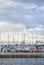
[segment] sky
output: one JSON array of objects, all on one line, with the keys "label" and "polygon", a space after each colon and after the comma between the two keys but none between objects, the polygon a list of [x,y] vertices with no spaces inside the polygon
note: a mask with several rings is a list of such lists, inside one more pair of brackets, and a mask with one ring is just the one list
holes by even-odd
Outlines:
[{"label": "sky", "polygon": [[[20,32],[20,34],[23,34],[25,32],[27,35],[29,35],[30,30],[32,32],[33,31],[34,33],[32,34],[36,35],[35,32],[37,32],[38,36],[40,37],[41,36],[41,38],[44,38],[44,0],[0,0],[0,33],[3,33],[4,34],[5,32],[13,32],[14,31],[14,32],[17,32],[17,33]],[[31,33],[30,33],[31,34]],[[32,36],[32,35],[31,35]]]}]

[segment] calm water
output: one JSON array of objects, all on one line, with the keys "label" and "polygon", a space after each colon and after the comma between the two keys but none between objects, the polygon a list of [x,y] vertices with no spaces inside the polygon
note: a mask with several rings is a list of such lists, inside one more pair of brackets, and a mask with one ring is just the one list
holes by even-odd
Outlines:
[{"label": "calm water", "polygon": [[0,65],[44,65],[44,58],[6,58],[8,59],[4,58],[2,59],[1,57],[0,60]]}]

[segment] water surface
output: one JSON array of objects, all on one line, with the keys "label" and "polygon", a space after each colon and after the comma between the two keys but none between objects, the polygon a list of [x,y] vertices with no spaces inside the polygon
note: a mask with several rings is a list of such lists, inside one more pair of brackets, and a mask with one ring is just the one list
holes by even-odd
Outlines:
[{"label": "water surface", "polygon": [[0,65],[44,65],[44,58],[0,58]]}]

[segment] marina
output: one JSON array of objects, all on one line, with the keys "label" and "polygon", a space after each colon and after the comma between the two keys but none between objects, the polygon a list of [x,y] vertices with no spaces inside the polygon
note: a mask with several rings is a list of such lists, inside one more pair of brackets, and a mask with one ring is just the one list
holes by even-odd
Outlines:
[{"label": "marina", "polygon": [[44,45],[3,45],[0,49],[1,50],[0,53],[0,58],[44,58]]},{"label": "marina", "polygon": [[44,0],[0,0],[0,65],[44,65]]},{"label": "marina", "polygon": [[19,53],[2,53],[4,52],[0,53],[0,58],[44,58],[44,53],[21,53],[23,52]]},{"label": "marina", "polygon": [[[0,45],[0,58],[44,58],[44,42],[42,41],[38,41],[37,39],[37,35],[36,37],[36,41],[34,45],[33,42],[33,34],[32,37],[32,44],[28,43],[26,43],[25,35],[26,36],[24,33],[23,37],[23,41],[22,41],[18,43],[18,37],[16,43],[15,43],[14,39],[15,41],[14,36],[14,32],[12,38],[12,42],[10,42],[9,36],[9,32],[8,34],[7,41],[8,39],[7,43],[5,40],[5,35],[4,37],[4,41],[1,42],[4,44]],[[4,43],[6,42],[7,44]],[[11,43],[13,44],[10,44]],[[40,44],[39,45],[39,43],[40,43]]]}]

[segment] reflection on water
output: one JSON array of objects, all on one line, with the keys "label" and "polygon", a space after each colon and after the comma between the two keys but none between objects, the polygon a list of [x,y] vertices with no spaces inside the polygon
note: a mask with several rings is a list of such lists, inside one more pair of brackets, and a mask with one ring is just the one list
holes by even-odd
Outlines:
[{"label": "reflection on water", "polygon": [[0,65],[44,65],[44,58],[0,58]]}]

